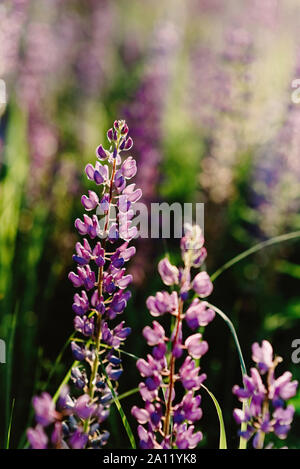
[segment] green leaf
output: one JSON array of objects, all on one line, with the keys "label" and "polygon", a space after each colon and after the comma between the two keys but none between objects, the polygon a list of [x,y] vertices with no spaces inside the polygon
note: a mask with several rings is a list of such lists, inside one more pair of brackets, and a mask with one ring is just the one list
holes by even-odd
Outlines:
[{"label": "green leaf", "polygon": [[292,276],[293,278],[300,279],[300,265],[289,262],[285,260],[282,260],[278,262],[276,266],[276,270],[281,273],[283,273]]},{"label": "green leaf", "polygon": [[204,388],[211,398],[212,399],[216,409],[219,421],[220,430],[219,445],[219,449],[227,449],[227,445],[226,434],[223,416],[221,408],[217,400],[211,391],[209,391],[207,387],[202,384],[201,387]]}]

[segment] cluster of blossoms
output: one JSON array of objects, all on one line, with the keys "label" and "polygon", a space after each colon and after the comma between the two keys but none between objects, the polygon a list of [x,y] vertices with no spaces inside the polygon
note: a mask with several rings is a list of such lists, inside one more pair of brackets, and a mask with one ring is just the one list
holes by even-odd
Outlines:
[{"label": "cluster of blossoms", "polygon": [[294,407],[291,405],[286,405],[285,401],[295,396],[298,384],[297,380],[291,381],[292,377],[291,372],[285,372],[279,377],[275,379],[275,367],[282,361],[281,357],[273,357],[273,350],[271,345],[268,341],[264,340],[261,346],[255,342],[252,347],[252,359],[257,364],[257,368],[251,368],[250,372],[250,376],[244,375],[244,387],[234,386],[233,392],[244,405],[244,410],[238,409],[234,409],[234,418],[238,424],[246,423],[246,429],[241,431],[240,435],[248,440],[254,435],[253,442],[253,447],[257,449],[263,449],[266,434],[274,433],[279,439],[285,439],[290,429],[294,414]]},{"label": "cluster of blossoms", "polygon": [[139,359],[136,364],[141,376],[146,379],[139,386],[140,394],[145,403],[143,408],[133,407],[132,413],[139,423],[138,430],[141,449],[195,448],[202,439],[202,433],[195,430],[195,423],[202,418],[201,397],[197,392],[206,378],[205,374],[201,373],[197,362],[208,351],[208,345],[200,333],[188,334],[184,341],[184,328],[196,330],[201,326],[205,326],[212,321],[215,315],[214,311],[209,308],[207,302],[201,300],[209,295],[213,288],[208,274],[203,270],[191,279],[191,269],[200,267],[206,258],[206,250],[203,245],[204,241],[201,230],[198,226],[185,225],[185,235],[181,241],[181,250],[184,267],[179,269],[173,265],[165,258],[159,262],[158,270],[164,284],[173,288],[172,294],[166,291],[159,292],[154,296],[150,296],[147,300],[147,306],[151,315],[157,318],[166,314],[170,315],[171,321],[171,329],[170,338],[161,324],[156,320],[152,322],[152,327],[146,326],[143,330],[143,334],[149,346],[153,347],[152,354],[148,354],[146,359]]},{"label": "cluster of blossoms", "polygon": [[[82,335],[71,343],[72,352],[79,364],[72,369],[71,378],[78,391],[79,397],[71,397],[66,390],[60,400],[58,413],[50,396],[46,393],[33,401],[36,413],[37,428],[28,430],[28,438],[32,448],[60,447],[83,448],[99,448],[107,442],[108,432],[100,433],[100,424],[109,416],[109,409],[122,369],[119,349],[131,330],[122,321],[112,327],[110,323],[123,312],[131,293],[126,288],[132,280],[132,275],[126,275],[125,263],[135,254],[135,247],[128,247],[129,242],[137,233],[136,227],[130,226],[134,212],[132,206],[142,195],[141,190],[135,188],[135,184],[126,184],[136,173],[136,161],[130,156],[122,162],[120,153],[130,149],[133,143],[125,121],[116,121],[107,134],[110,145],[109,150],[105,150],[101,144],[96,151],[98,159],[94,167],[89,163],[85,169],[88,178],[103,189],[100,197],[93,191],[89,191],[88,196],[83,195],[81,201],[87,211],[97,210],[91,217],[85,214],[82,220],[76,219],[75,226],[80,234],[96,240],[93,247],[86,237],[76,244],[76,252],[72,259],[78,264],[76,273],[70,272],[69,277],[75,288],[83,288],[81,294],[76,293],[74,297],[73,310],[75,314],[74,329]],[[55,422],[54,435],[47,436],[43,428],[53,424]],[[114,245],[118,240],[122,240],[114,250],[107,248]],[[63,441],[58,439],[58,428],[62,431]]]}]

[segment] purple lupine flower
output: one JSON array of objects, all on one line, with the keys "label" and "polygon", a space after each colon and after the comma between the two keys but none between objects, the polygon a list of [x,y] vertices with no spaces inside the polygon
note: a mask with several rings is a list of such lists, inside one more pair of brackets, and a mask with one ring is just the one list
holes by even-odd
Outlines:
[{"label": "purple lupine flower", "polygon": [[86,446],[88,439],[88,435],[83,432],[79,430],[76,430],[69,440],[70,447],[73,449],[84,449]]},{"label": "purple lupine flower", "polygon": [[238,424],[246,423],[246,430],[240,431],[240,435],[247,440],[253,437],[253,447],[261,450],[264,446],[265,435],[273,433],[280,439],[285,439],[290,429],[294,414],[294,407],[291,405],[286,405],[285,401],[295,396],[297,390],[298,382],[292,380],[292,376],[290,372],[286,372],[277,379],[275,377],[275,370],[278,364],[282,361],[281,357],[273,357],[273,349],[269,341],[263,340],[261,347],[258,343],[254,343],[252,347],[252,357],[258,368],[251,368],[250,372],[250,376],[245,375],[243,379],[244,383],[244,387],[234,386],[233,391],[240,401],[245,403],[245,409],[234,409],[233,416]]},{"label": "purple lupine flower", "polygon": [[186,321],[189,327],[193,330],[201,326],[205,326],[213,320],[215,316],[215,312],[207,306],[207,302],[201,301],[197,298],[195,298],[190,305],[186,312]]},{"label": "purple lupine flower", "polygon": [[[199,281],[196,277],[191,279],[191,268],[200,266],[199,258],[204,260],[203,249],[204,240],[200,228],[187,225],[185,229],[185,235],[181,241],[181,248],[184,267],[179,269],[166,258],[159,262],[159,270],[163,282],[176,288],[171,294],[167,292],[159,292],[154,296],[150,296],[147,300],[147,306],[152,316],[157,317],[168,314],[176,318],[170,338],[164,328],[157,320],[153,321],[152,326],[146,326],[143,330],[143,334],[149,346],[153,347],[152,353],[147,355],[146,359],[141,358],[137,362],[137,367],[144,380],[139,386],[140,394],[144,402],[144,407],[140,408],[136,405],[132,409],[132,414],[139,423],[138,432],[141,449],[195,448],[202,439],[202,433],[195,430],[194,424],[202,418],[201,399],[198,391],[206,377],[205,373],[200,373],[200,367],[196,363],[208,350],[208,343],[202,340],[202,334],[198,333],[190,335],[184,339],[182,324],[184,320],[191,329],[207,324],[213,320],[214,312],[207,307],[207,303],[197,298],[189,303],[189,291],[196,290]],[[183,391],[183,397],[176,399],[177,387],[177,382],[181,384]],[[209,277],[203,271],[205,284],[207,286]],[[178,358],[186,356],[180,366],[178,364]],[[205,287],[207,292],[211,293],[211,287]],[[202,287],[200,297],[204,296],[204,291]]]},{"label": "purple lupine flower", "polygon": [[168,312],[174,314],[178,309],[178,296],[175,291],[170,294],[164,290],[163,292],[157,292],[155,297],[153,296],[148,297],[146,304],[152,316],[160,316]]},{"label": "purple lupine flower", "polygon": [[[60,447],[77,449],[88,448],[99,448],[106,444],[109,436],[108,432],[101,432],[101,424],[108,416],[113,396],[110,388],[111,382],[116,383],[123,372],[119,350],[131,331],[124,321],[112,323],[123,312],[131,295],[127,288],[132,280],[132,275],[126,274],[125,264],[135,253],[135,248],[129,244],[135,233],[131,229],[131,217],[126,222],[126,234],[119,213],[118,202],[121,197],[128,199],[122,205],[122,215],[126,216],[141,195],[141,191],[132,184],[127,186],[127,182],[136,172],[136,164],[132,157],[127,158],[122,165],[121,148],[125,151],[131,148],[133,141],[128,135],[128,128],[125,121],[116,121],[107,134],[110,142],[109,151],[99,145],[96,154],[100,161],[86,167],[87,178],[102,186],[102,202],[96,192],[90,190],[81,200],[84,207],[89,212],[96,209],[96,213],[89,216],[84,213],[83,220],[76,219],[75,226],[80,235],[87,236],[81,243],[77,242],[73,259],[77,264],[76,272],[70,272],[69,278],[75,288],[81,288],[81,292],[75,294],[72,309],[75,314],[74,323],[75,331],[81,335],[79,342],[76,336],[71,344],[73,356],[81,363],[71,370],[71,380],[81,393],[76,399],[67,393],[60,401],[60,408],[56,409],[51,397],[46,393],[33,399],[37,423],[37,428],[28,430],[28,438],[32,448]],[[124,180],[121,186],[116,178],[117,171],[122,171]],[[149,375],[152,381],[147,384],[150,391],[156,386],[156,379]],[[110,212],[111,207],[117,207],[116,219]],[[107,205],[103,211],[101,205],[104,198]],[[152,333],[159,334],[157,326]],[[48,439],[49,431],[52,436]]]}]

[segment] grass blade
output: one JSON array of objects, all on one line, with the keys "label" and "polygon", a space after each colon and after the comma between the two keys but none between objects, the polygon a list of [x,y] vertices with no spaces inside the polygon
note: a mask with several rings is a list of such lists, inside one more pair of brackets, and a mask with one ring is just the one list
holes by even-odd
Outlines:
[{"label": "grass blade", "polygon": [[[208,303],[209,308],[210,307],[225,321],[229,328],[233,336],[238,353],[241,368],[242,374],[242,379],[247,372],[242,352],[236,331],[233,324],[226,314],[214,305]],[[247,440],[243,439],[245,438],[240,437],[239,448],[240,449],[246,449],[247,445]],[[242,422],[241,427],[241,431],[244,431],[246,428],[246,424]],[[243,411],[244,409],[245,403],[243,403]]]},{"label": "grass blade", "polygon": [[207,387],[202,384],[201,387],[204,388],[211,398],[212,399],[216,409],[219,421],[220,430],[219,443],[219,449],[227,449],[227,445],[226,434],[223,416],[221,408],[217,400],[211,391],[209,391]]},{"label": "grass blade", "polygon": [[5,416],[6,414],[5,426],[7,436],[10,431],[9,429],[11,416],[11,412],[10,410],[12,406],[11,399],[11,391],[13,368],[14,352],[15,332],[16,334],[17,318],[18,312],[17,307],[15,313],[10,320],[9,331],[9,335],[7,347],[7,363],[4,370],[5,380],[4,384],[5,390],[5,407],[6,411]]},{"label": "grass blade", "polygon": [[15,399],[13,399],[11,409],[9,424],[8,428],[6,444],[6,449],[9,449],[10,444],[10,440],[12,424],[13,415],[15,402]]},{"label": "grass blade", "polygon": [[278,244],[284,242],[294,240],[300,237],[300,231],[296,231],[290,233],[274,237],[260,243],[254,246],[240,254],[231,259],[218,269],[215,273],[210,276],[211,280],[212,281],[216,280],[222,273],[242,260],[251,255],[267,247]]}]

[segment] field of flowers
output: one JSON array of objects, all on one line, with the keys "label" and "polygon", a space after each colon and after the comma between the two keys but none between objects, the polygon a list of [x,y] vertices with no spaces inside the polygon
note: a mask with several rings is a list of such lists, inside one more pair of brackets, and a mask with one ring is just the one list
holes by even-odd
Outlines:
[{"label": "field of flowers", "polygon": [[[300,5],[298,0],[130,0],[1,0],[0,9],[0,449],[269,449],[300,448],[300,189]],[[171,229],[165,231],[161,220],[154,236],[152,209],[160,204],[166,207],[204,206],[204,227],[175,213],[170,218]],[[148,214],[135,222],[141,207]]]}]

